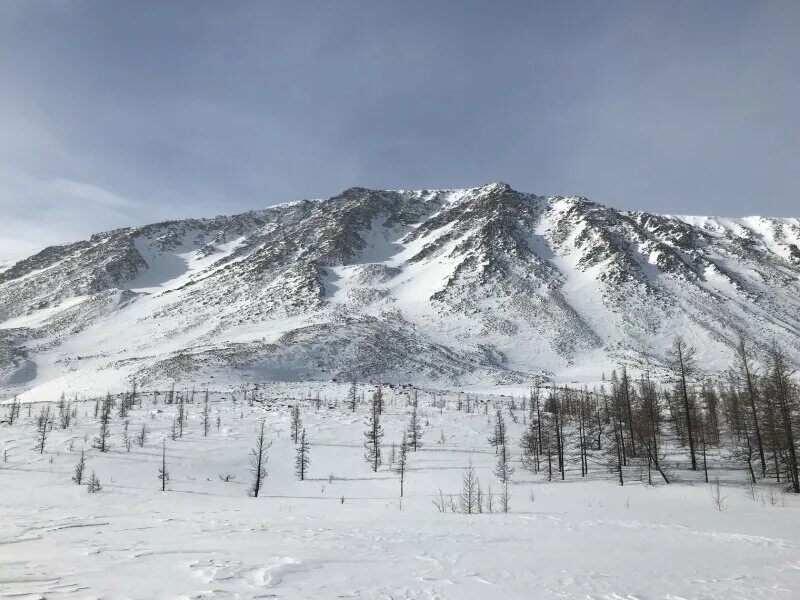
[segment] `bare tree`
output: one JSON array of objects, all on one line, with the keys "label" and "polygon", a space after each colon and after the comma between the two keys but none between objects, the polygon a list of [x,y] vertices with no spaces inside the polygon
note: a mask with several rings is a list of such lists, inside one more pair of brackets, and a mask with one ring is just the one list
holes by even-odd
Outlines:
[{"label": "bare tree", "polygon": [[294,404],[291,409],[291,420],[290,427],[291,435],[293,443],[297,444],[299,439],[300,433],[302,429],[302,421],[301,417],[300,408],[298,404]]},{"label": "bare tree", "polygon": [[165,449],[166,439],[165,437],[162,441],[162,463],[158,468],[157,477],[161,482],[161,490],[162,492],[166,491],[166,485],[170,478],[170,476],[166,466],[166,453]]},{"label": "bare tree", "polygon": [[504,484],[510,480],[515,468],[511,464],[511,455],[506,445],[501,445],[498,450],[498,458],[494,473],[500,482]]},{"label": "bare tree", "polygon": [[178,412],[176,418],[176,423],[178,431],[178,437],[183,438],[183,432],[187,414],[187,409],[185,405],[185,395],[179,393]]},{"label": "bare tree", "polygon": [[72,479],[77,485],[82,485],[86,463],[84,451],[82,448],[79,460],[75,467],[74,472]]},{"label": "bare tree", "polygon": [[139,433],[136,438],[136,441],[139,447],[144,447],[147,439],[148,431],[145,423],[143,421],[141,429]]},{"label": "bare tree", "polygon": [[494,426],[493,432],[488,441],[495,449],[497,453],[499,447],[507,445],[508,439],[506,426],[499,406],[496,411],[495,425]]},{"label": "bare tree", "polygon": [[203,433],[204,437],[207,437],[210,427],[209,397],[209,391],[205,390],[202,413],[202,421]]},{"label": "bare tree", "polygon": [[87,484],[87,489],[88,493],[96,493],[102,490],[102,487],[99,480],[96,475],[94,471],[93,471]]},{"label": "bare tree", "polygon": [[69,402],[64,403],[63,398],[60,404],[59,418],[59,422],[61,429],[65,429],[69,428],[71,421],[72,417],[72,413],[71,406]]},{"label": "bare tree", "polygon": [[459,504],[461,512],[467,514],[472,514],[477,512],[476,499],[478,482],[475,470],[471,458],[466,468],[465,466],[462,476],[462,489],[459,498]]},{"label": "bare tree", "polygon": [[506,513],[509,512],[510,504],[510,500],[509,485],[514,469],[511,465],[511,456],[506,445],[501,445],[498,450],[498,461],[494,473],[502,485],[502,490],[500,499],[502,512]]},{"label": "bare tree", "polygon": [[10,405],[10,408],[7,419],[10,426],[13,425],[16,420],[19,416],[21,405],[16,396],[15,395]]},{"label": "bare tree", "polygon": [[793,429],[793,416],[797,411],[796,391],[790,379],[790,372],[788,367],[786,355],[774,342],[770,351],[770,359],[772,363],[771,381],[774,394],[778,404],[780,416],[784,431],[784,440],[792,489],[793,493],[800,493],[800,479],[798,475],[798,469],[796,445]]},{"label": "bare tree", "polygon": [[697,462],[695,453],[693,425],[692,420],[692,410],[688,388],[687,380],[697,372],[695,349],[687,344],[681,335],[676,335],[671,346],[667,353],[667,358],[670,368],[679,380],[677,390],[683,403],[684,416],[687,432],[692,470],[697,470]]},{"label": "bare tree", "polygon": [[272,443],[265,440],[265,420],[261,419],[259,431],[255,446],[251,449],[250,470],[253,479],[248,494],[254,497],[258,497],[263,481],[267,475],[267,470],[266,466],[267,460],[267,451]]},{"label": "bare tree", "polygon": [[351,384],[348,395],[348,400],[351,411],[355,412],[357,404],[357,381],[355,377],[354,377]]},{"label": "bare tree", "polygon": [[381,464],[381,444],[383,436],[383,430],[380,421],[381,414],[378,403],[374,398],[371,404],[371,411],[368,417],[364,444],[366,452],[364,457],[371,466],[373,471],[376,472]]},{"label": "bare tree", "polygon": [[106,452],[109,448],[108,439],[110,435],[110,425],[112,402],[110,394],[107,394],[100,408],[100,428],[98,434],[94,440],[93,447],[101,452]]},{"label": "bare tree", "polygon": [[305,428],[303,429],[300,435],[297,450],[295,465],[295,471],[298,478],[302,481],[305,479],[306,473],[310,464],[310,446],[307,440]]},{"label": "bare tree", "polygon": [[541,425],[538,419],[531,418],[528,422],[526,430],[523,433],[520,440],[520,447],[522,451],[521,463],[526,470],[537,473],[539,469],[539,432],[541,429]]},{"label": "bare tree", "polygon": [[625,412],[625,417],[627,421],[630,440],[630,455],[635,457],[636,453],[633,418],[632,398],[634,394],[627,371],[627,368],[623,365],[621,372],[621,377],[619,383],[619,391],[621,404]]},{"label": "bare tree", "polygon": [[507,481],[502,484],[502,490],[500,496],[500,505],[502,512],[507,513],[510,511],[510,500],[511,496],[509,486],[509,482]]},{"label": "bare tree", "polygon": [[408,442],[405,436],[404,436],[401,441],[397,455],[395,470],[400,476],[400,497],[402,498],[404,494],[404,480],[407,467],[408,453]]},{"label": "bare tree", "polygon": [[644,457],[647,461],[648,475],[648,483],[652,484],[651,466],[655,467],[662,477],[665,483],[669,484],[670,482],[661,464],[659,444],[661,419],[658,398],[658,392],[655,384],[650,378],[649,373],[645,373],[639,384],[639,390],[640,404],[636,411],[634,419],[634,430]]},{"label": "bare tree", "polygon": [[117,406],[118,410],[118,417],[123,419],[127,417],[128,413],[128,401],[127,394],[123,393]]},{"label": "bare tree", "polygon": [[47,437],[51,426],[50,407],[50,403],[46,402],[42,408],[36,422],[36,448],[41,455],[44,450]]},{"label": "bare tree", "polygon": [[133,439],[129,434],[129,428],[130,420],[126,419],[124,422],[123,433],[122,432],[123,445],[129,453],[131,448]]},{"label": "bare tree", "polygon": [[406,432],[406,438],[408,442],[409,449],[416,452],[418,448],[422,445],[422,428],[419,420],[418,411],[418,406],[416,400],[416,389],[412,406],[412,410]]},{"label": "bare tree", "polygon": [[757,393],[754,381],[755,374],[750,363],[745,337],[741,335],[737,349],[737,356],[739,364],[739,369],[745,384],[745,394],[747,398],[747,403],[750,410],[757,448],[759,453],[762,477],[765,477],[767,469],[758,412],[756,408],[756,401]]},{"label": "bare tree", "polygon": [[620,486],[624,486],[624,475],[623,468],[624,464],[623,457],[623,432],[618,419],[612,416],[610,420],[612,426],[609,435],[611,436],[612,448],[614,453],[611,468],[612,471],[618,473],[619,482]]},{"label": "bare tree", "polygon": [[727,495],[723,495],[721,489],[720,484],[718,479],[715,479],[711,484],[709,489],[712,502],[717,510],[721,512],[727,509],[726,500],[727,502]]}]

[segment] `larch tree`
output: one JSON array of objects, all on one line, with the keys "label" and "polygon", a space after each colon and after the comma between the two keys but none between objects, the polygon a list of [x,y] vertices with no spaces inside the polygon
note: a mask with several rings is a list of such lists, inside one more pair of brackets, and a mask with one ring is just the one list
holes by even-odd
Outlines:
[{"label": "larch tree", "polygon": [[494,473],[500,483],[504,484],[510,480],[515,468],[511,465],[511,454],[506,445],[501,445],[498,450],[498,457]]},{"label": "larch tree", "polygon": [[523,433],[520,440],[520,447],[522,452],[521,463],[525,469],[534,473],[538,473],[539,469],[539,447],[540,443],[539,436],[541,425],[538,419],[531,418],[527,423],[527,427]]},{"label": "larch tree", "polygon": [[107,394],[101,405],[99,419],[100,417],[100,426],[98,434],[94,440],[93,447],[101,452],[106,452],[109,448],[108,439],[110,435],[110,424],[112,404],[112,400],[110,394]]},{"label": "larch tree", "polygon": [[299,404],[294,404],[291,409],[291,419],[290,426],[291,436],[293,443],[297,444],[299,440],[300,433],[302,429],[302,421]]},{"label": "larch tree", "polygon": [[36,448],[41,455],[44,451],[47,437],[51,426],[50,403],[46,402],[42,408],[36,422]]},{"label": "larch tree", "polygon": [[472,514],[477,512],[477,498],[478,478],[470,458],[468,466],[464,468],[462,475],[462,488],[459,497],[459,507],[461,512],[465,514]]},{"label": "larch tree", "polygon": [[299,437],[299,442],[296,453],[295,468],[295,472],[299,480],[303,481],[305,479],[308,468],[310,464],[310,445],[307,439],[305,427]]},{"label": "larch tree", "polygon": [[209,391],[205,390],[202,413],[202,420],[203,434],[206,438],[210,429],[210,421],[209,398]]},{"label": "larch tree", "polygon": [[395,472],[400,476],[400,497],[402,498],[404,494],[404,481],[407,468],[408,454],[408,443],[407,438],[403,435],[396,458]]},{"label": "larch tree", "polygon": [[253,497],[258,497],[262,486],[263,481],[267,475],[267,450],[272,444],[265,439],[265,420],[261,419],[259,431],[257,436],[255,446],[251,449],[250,464],[250,471],[252,478],[251,485],[248,492]]},{"label": "larch tree", "polygon": [[422,427],[419,420],[418,409],[418,405],[416,401],[416,389],[415,391],[415,400],[412,405],[412,410],[406,432],[406,438],[408,442],[409,449],[416,452],[422,444]]},{"label": "larch tree", "polygon": [[502,490],[500,499],[502,511],[506,513],[510,510],[510,497],[509,486],[514,469],[511,463],[511,455],[505,444],[498,448],[498,461],[494,473],[502,485]]},{"label": "larch tree", "polygon": [[667,354],[667,359],[671,369],[678,379],[677,391],[681,398],[688,440],[692,470],[697,470],[697,463],[695,450],[694,427],[692,420],[693,411],[688,388],[688,379],[694,376],[697,370],[695,349],[687,344],[682,336],[676,335]]},{"label": "larch tree", "polygon": [[72,480],[76,485],[82,485],[83,481],[86,464],[85,454],[82,448],[79,460],[75,467],[73,475]]},{"label": "larch tree", "polygon": [[755,376],[750,359],[747,344],[745,338],[741,336],[737,348],[737,355],[740,373],[745,385],[744,391],[751,417],[756,444],[758,451],[762,477],[766,476],[767,467],[761,430],[759,419],[758,411],[756,407],[757,399],[757,389],[754,380]]},{"label": "larch tree", "polygon": [[771,367],[772,371],[770,376],[774,395],[778,405],[780,418],[783,428],[786,457],[792,491],[800,494],[800,480],[798,473],[797,453],[793,427],[793,418],[797,411],[797,391],[791,380],[787,357],[784,352],[773,343],[770,352]]},{"label": "larch tree", "polygon": [[147,440],[148,431],[147,428],[146,423],[143,422],[139,433],[136,438],[136,441],[139,447],[144,447]]},{"label": "larch tree", "polygon": [[127,452],[130,452],[133,440],[132,436],[129,433],[130,420],[126,419],[124,422],[123,427],[122,437],[123,445],[126,449]]},{"label": "larch tree", "polygon": [[348,401],[351,412],[355,412],[357,405],[357,381],[355,376],[352,381],[351,386],[348,393]]},{"label": "larch tree", "polygon": [[95,472],[93,470],[87,484],[87,489],[88,493],[96,493],[101,491],[102,487],[98,478],[97,477]]},{"label": "larch tree", "polygon": [[494,447],[496,452],[498,451],[499,447],[507,445],[508,441],[507,428],[499,406],[496,411],[495,425],[494,426],[493,432],[488,441],[489,441],[490,445]]},{"label": "larch tree", "polygon": [[9,407],[9,411],[7,419],[10,426],[13,426],[16,420],[19,416],[21,405],[16,396],[15,395]]},{"label": "larch tree", "polygon": [[371,410],[367,420],[367,428],[365,432],[365,437],[364,446],[366,451],[365,456],[366,461],[371,465],[373,471],[376,472],[381,464],[381,444],[383,436],[383,430],[380,421],[381,414],[378,403],[374,398],[371,404]]},{"label": "larch tree", "polygon": [[658,391],[655,384],[650,378],[649,373],[645,373],[638,384],[640,403],[635,413],[634,420],[634,430],[639,444],[640,450],[647,462],[648,468],[648,483],[652,481],[650,473],[651,467],[655,467],[667,485],[670,482],[660,462],[660,426],[661,420],[658,399]]},{"label": "larch tree", "polygon": [[377,404],[378,411],[381,415],[383,413],[384,407],[383,392],[382,387],[379,383],[373,393],[372,401]]},{"label": "larch tree", "polygon": [[157,476],[161,483],[161,490],[162,492],[166,491],[166,486],[170,478],[169,472],[168,472],[166,464],[166,449],[165,451],[166,437],[162,441],[162,461],[160,466],[158,467]]},{"label": "larch tree", "polygon": [[178,405],[178,412],[176,418],[176,422],[178,433],[178,437],[182,438],[187,415],[188,408],[186,407],[185,394],[178,393],[179,398]]}]

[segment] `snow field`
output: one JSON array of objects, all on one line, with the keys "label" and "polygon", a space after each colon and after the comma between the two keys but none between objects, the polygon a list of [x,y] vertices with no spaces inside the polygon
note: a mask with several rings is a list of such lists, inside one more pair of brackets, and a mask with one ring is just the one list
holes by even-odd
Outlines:
[{"label": "snow field", "polygon": [[[431,393],[419,392],[424,447],[410,454],[404,498],[400,503],[398,477],[387,465],[392,441],[398,444],[409,416],[408,393],[385,387],[383,466],[374,474],[362,455],[367,405],[361,402],[353,414],[344,402],[348,386],[328,383],[320,389],[309,384],[262,386],[263,403],[243,404],[241,392],[211,393],[211,431],[204,438],[201,424],[202,392],[196,392],[182,439],[170,440],[170,428],[178,408],[146,393],[128,416],[131,436],[145,423],[150,433],[145,446],[126,451],[121,438],[123,421],[114,410],[110,451],[104,454],[90,447],[98,428],[93,401],[77,402],[77,424],[64,431],[55,423],[42,455],[35,448],[35,422],[40,406],[24,407],[15,425],[0,424],[0,487],[0,598],[425,598],[448,599],[521,598],[643,599],[800,598],[800,501],[776,488],[760,486],[754,502],[743,484],[744,473],[716,465],[711,476],[721,480],[727,510],[717,511],[699,474],[675,468],[676,484],[648,487],[637,480],[635,467],[626,471],[626,486],[619,487],[598,456],[584,481],[576,464],[563,482],[526,472],[518,462],[524,411],[517,410],[518,424],[507,418],[515,464],[510,514],[440,514],[432,503],[439,493],[458,494],[464,466],[471,460],[484,488],[501,489],[494,476],[495,453],[487,440],[493,428],[492,408],[468,414],[456,411],[456,394],[446,394],[447,408],[433,408]],[[270,441],[268,475],[258,499],[247,496],[249,452],[262,418]],[[290,440],[290,397],[297,396],[311,448],[309,478],[301,483],[294,475],[295,444]],[[87,475],[95,471],[104,489],[95,495],[70,480],[82,447],[87,453]],[[170,484],[163,494],[156,476],[165,437]],[[322,399],[319,411],[309,396],[319,391]],[[358,386],[368,399],[373,386]],[[686,459],[675,453],[673,464]],[[482,394],[481,401],[499,400]]]}]

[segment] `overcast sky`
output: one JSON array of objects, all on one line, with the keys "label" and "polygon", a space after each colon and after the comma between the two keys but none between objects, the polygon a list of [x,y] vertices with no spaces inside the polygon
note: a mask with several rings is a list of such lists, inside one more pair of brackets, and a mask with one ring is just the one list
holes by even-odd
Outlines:
[{"label": "overcast sky", "polygon": [[464,187],[502,180],[520,190],[544,194],[581,195],[620,208],[669,213],[800,216],[800,2],[675,2],[329,1],[321,2],[0,0],[0,259],[20,256],[48,244],[83,238],[96,231],[172,218],[230,213],[296,199],[331,196],[348,187],[411,188]]}]

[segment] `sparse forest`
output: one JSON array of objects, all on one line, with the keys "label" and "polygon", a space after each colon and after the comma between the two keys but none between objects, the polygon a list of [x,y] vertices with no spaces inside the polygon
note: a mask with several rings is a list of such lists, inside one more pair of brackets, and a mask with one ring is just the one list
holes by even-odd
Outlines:
[{"label": "sparse forest", "polygon": [[1,428],[3,457],[0,473],[26,479],[26,465],[47,463],[50,485],[79,485],[93,496],[114,504],[135,489],[139,495],[156,490],[179,505],[187,492],[224,498],[251,496],[251,502],[301,507],[312,498],[341,508],[371,506],[418,514],[456,513],[461,518],[500,519],[504,515],[525,515],[548,503],[548,497],[575,498],[574,489],[588,496],[588,507],[598,511],[619,488],[629,510],[630,494],[652,488],[655,498],[671,489],[706,490],[691,510],[725,514],[745,499],[766,511],[792,508],[798,490],[797,437],[800,430],[800,387],[784,353],[776,345],[764,350],[741,338],[729,369],[719,374],[698,370],[691,345],[677,336],[667,356],[668,368],[655,373],[629,370],[625,365],[601,376],[592,386],[541,381],[522,392],[504,394],[420,389],[410,386],[351,381],[340,386],[289,386],[251,385],[232,390],[194,390],[177,386],[154,391],[132,386],[125,392],[88,398],[61,396],[52,402],[15,398],[5,403]]}]

